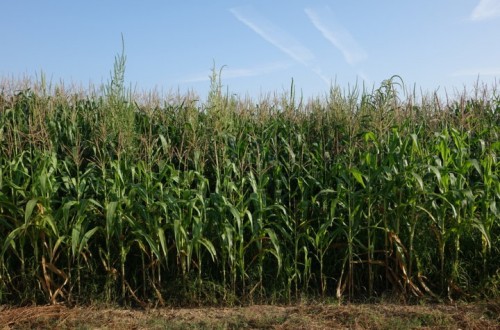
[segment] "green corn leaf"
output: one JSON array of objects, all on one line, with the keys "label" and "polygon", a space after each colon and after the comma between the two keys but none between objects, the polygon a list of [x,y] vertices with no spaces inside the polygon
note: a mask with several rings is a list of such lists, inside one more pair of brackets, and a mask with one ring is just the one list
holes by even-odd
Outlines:
[{"label": "green corn leaf", "polygon": [[161,227],[157,229],[157,233],[160,243],[160,244],[164,257],[167,258],[168,254],[168,250],[166,242],[165,233],[163,229]]},{"label": "green corn leaf", "polygon": [[420,189],[423,190],[424,190],[424,186],[423,181],[421,177],[421,176],[414,172],[411,172],[412,176],[414,177],[417,182]]},{"label": "green corn leaf", "polygon": [[114,221],[117,205],[118,207],[118,202],[114,201],[109,203],[108,203],[106,207],[106,233],[109,239],[112,234],[113,234],[115,230],[115,225],[114,227],[115,221]]},{"label": "green corn leaf", "polygon": [[25,224],[27,224],[32,215],[34,208],[37,205],[38,199],[34,198],[36,199],[31,199],[27,204],[25,209],[24,220]]},{"label": "green corn leaf", "polygon": [[95,227],[85,233],[79,245],[78,252],[79,254],[82,253],[83,249],[88,248],[88,243],[89,241],[92,237],[100,228],[101,227]]},{"label": "green corn leaf", "polygon": [[265,232],[270,239],[273,246],[273,248],[270,252],[275,256],[278,263],[278,274],[282,267],[282,258],[280,249],[280,245],[276,234],[271,228],[267,228],[266,227]]},{"label": "green corn leaf", "polygon": [[80,237],[82,233],[82,227],[83,217],[81,217],[72,228],[71,243],[72,255],[74,258],[79,250],[78,248],[80,244]]},{"label": "green corn leaf", "polygon": [[362,173],[356,168],[351,168],[349,171],[353,176],[357,182],[363,186],[363,188],[366,188]]},{"label": "green corn leaf", "polygon": [[203,245],[209,253],[212,259],[212,261],[215,261],[217,259],[217,255],[216,250],[212,242],[207,239],[202,237],[202,238],[199,239],[199,243]]}]

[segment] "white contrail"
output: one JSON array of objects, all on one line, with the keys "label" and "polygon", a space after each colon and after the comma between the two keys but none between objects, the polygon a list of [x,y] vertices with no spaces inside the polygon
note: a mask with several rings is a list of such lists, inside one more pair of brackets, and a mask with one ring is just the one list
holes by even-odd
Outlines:
[{"label": "white contrail", "polygon": [[231,13],[240,21],[247,26],[264,39],[285,53],[293,59],[301,64],[308,65],[315,57],[310,50],[305,47],[299,42],[285,31],[279,28],[264,18],[262,17],[249,6],[244,6],[230,9]]},{"label": "white contrail", "polygon": [[320,10],[305,8],[305,12],[314,26],[321,32],[325,39],[326,39],[336,47],[343,55],[347,63],[351,65],[367,59],[367,54],[351,35],[349,31],[339,24],[333,19],[333,14],[330,9],[327,7]]}]

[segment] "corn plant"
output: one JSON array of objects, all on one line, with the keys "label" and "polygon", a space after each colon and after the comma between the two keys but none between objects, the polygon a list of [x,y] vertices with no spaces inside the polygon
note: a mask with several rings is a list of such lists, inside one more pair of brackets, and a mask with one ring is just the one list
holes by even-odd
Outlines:
[{"label": "corn plant", "polygon": [[154,95],[135,95],[125,88],[125,55],[117,55],[109,84],[85,93],[74,93],[41,80],[22,90],[0,90],[0,302],[29,303],[84,303],[99,300],[133,305],[210,303],[293,302],[311,296],[334,297],[340,300],[396,294],[403,299],[431,296],[437,299],[479,296],[498,297],[500,213],[499,155],[499,102],[494,90],[443,102],[437,95],[408,94],[398,76],[387,80],[373,91],[332,87],[327,95],[306,101],[296,96],[293,85],[289,92],[255,101],[231,96],[223,90],[220,72],[213,71],[211,91],[206,101],[196,101],[192,95],[161,99]]}]

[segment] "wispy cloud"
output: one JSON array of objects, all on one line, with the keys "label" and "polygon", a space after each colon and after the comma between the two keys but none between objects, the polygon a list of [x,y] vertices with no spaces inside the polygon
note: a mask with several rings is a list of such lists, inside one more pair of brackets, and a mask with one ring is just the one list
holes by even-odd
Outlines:
[{"label": "wispy cloud", "polygon": [[[289,61],[280,61],[282,62],[277,62],[245,68],[223,68],[221,74],[223,79],[227,79],[249,77],[260,76],[287,69],[293,65],[293,63]],[[203,73],[197,74],[181,79],[181,83],[189,83],[198,82],[209,81],[212,73],[209,69]]]},{"label": "wispy cloud", "polygon": [[331,85],[332,82],[331,79],[326,76],[323,71],[319,65],[315,65],[311,67],[311,69],[316,75],[320,77],[320,78],[325,84],[330,85]]},{"label": "wispy cloud", "polygon": [[318,9],[306,8],[305,12],[314,26],[319,30],[326,39],[341,51],[347,63],[352,65],[366,59],[367,55],[363,48],[358,44],[349,31],[335,21],[333,13],[329,7]]},{"label": "wispy cloud", "polygon": [[474,21],[478,21],[492,19],[500,16],[500,0],[480,0],[477,6],[473,10],[471,14],[470,19]]},{"label": "wispy cloud", "polygon": [[362,79],[365,84],[369,85],[373,83],[372,81],[366,73],[362,70],[358,70],[357,75],[360,79]]},{"label": "wispy cloud", "polygon": [[231,13],[241,22],[247,26],[264,39],[285,53],[293,59],[301,64],[308,65],[315,57],[311,51],[290,35],[285,31],[276,26],[263,17],[250,6],[243,6],[230,9]]},{"label": "wispy cloud", "polygon": [[456,77],[465,76],[500,76],[500,67],[492,67],[490,68],[469,69],[460,70],[453,73],[452,76]]}]

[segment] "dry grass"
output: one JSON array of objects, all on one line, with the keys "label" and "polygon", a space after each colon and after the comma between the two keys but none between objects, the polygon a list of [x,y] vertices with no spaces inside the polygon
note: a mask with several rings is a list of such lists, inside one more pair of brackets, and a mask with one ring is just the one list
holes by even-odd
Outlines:
[{"label": "dry grass", "polygon": [[0,323],[4,329],[52,328],[65,329],[71,328],[82,329],[230,329],[404,329],[416,328],[421,329],[500,329],[500,306],[498,302],[492,303],[483,302],[475,304],[437,305],[418,305],[414,306],[389,304],[329,305],[322,304],[314,305],[278,306],[261,305],[233,308],[186,308],[174,309],[168,308],[141,310],[89,307],[81,307],[69,308],[62,306],[19,307],[15,308],[0,307]]}]

